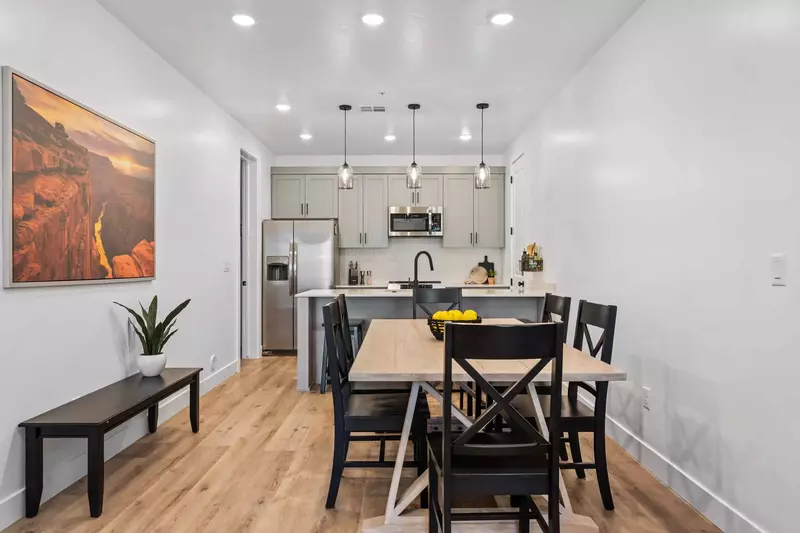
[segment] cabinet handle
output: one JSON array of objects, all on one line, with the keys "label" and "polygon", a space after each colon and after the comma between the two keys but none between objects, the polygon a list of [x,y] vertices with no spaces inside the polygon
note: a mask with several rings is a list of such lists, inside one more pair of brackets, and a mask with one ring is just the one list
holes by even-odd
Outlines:
[{"label": "cabinet handle", "polygon": [[415,194],[412,190],[412,193],[411,204],[414,205],[415,199]]},{"label": "cabinet handle", "polygon": [[479,242],[479,235],[476,231],[475,236],[475,243],[478,244]]},{"label": "cabinet handle", "polygon": [[364,244],[367,244],[367,234],[365,231],[364,236]]},{"label": "cabinet handle", "polygon": [[362,241],[362,233],[359,233],[359,242],[361,245]]},{"label": "cabinet handle", "polygon": [[473,244],[473,233],[470,233],[470,244]]},{"label": "cabinet handle", "polygon": [[421,193],[417,192],[417,201],[418,205],[420,201],[420,194]]},{"label": "cabinet handle", "polygon": [[304,205],[305,204],[301,203],[301,215],[305,214],[304,213]]},{"label": "cabinet handle", "polygon": [[308,203],[305,203],[305,213],[307,217],[309,213],[308,204]]}]

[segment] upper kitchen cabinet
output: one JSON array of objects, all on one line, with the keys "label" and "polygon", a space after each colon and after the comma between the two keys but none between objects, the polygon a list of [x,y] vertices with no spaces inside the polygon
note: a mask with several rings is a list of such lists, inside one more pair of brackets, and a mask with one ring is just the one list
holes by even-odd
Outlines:
[{"label": "upper kitchen cabinet", "polygon": [[364,248],[381,248],[388,247],[388,215],[387,176],[363,176],[363,220]]},{"label": "upper kitchen cabinet", "polygon": [[336,218],[338,214],[337,190],[338,192],[337,176],[317,175],[307,175],[305,181],[306,200],[305,211],[305,218],[328,219]]},{"label": "upper kitchen cabinet", "polygon": [[443,246],[450,248],[503,248],[505,244],[504,238],[505,224],[504,201],[504,176],[495,176],[489,189],[475,190],[474,185],[474,177],[470,175],[446,175],[443,179]]},{"label": "upper kitchen cabinet", "polygon": [[442,206],[442,176],[438,175],[428,176],[423,176],[420,189],[408,189],[406,186],[406,176],[394,176],[388,177],[388,196],[389,206],[401,207],[418,206],[433,206],[437,207]]},{"label": "upper kitchen cabinet", "polygon": [[272,206],[271,215],[273,219],[290,219],[303,218],[306,200],[305,195],[305,177],[292,175],[280,176],[272,175],[272,191],[271,200]]},{"label": "upper kitchen cabinet", "polygon": [[474,226],[476,247],[487,248],[503,248],[505,244],[504,181],[504,176],[492,176],[491,187],[487,189],[474,189]]},{"label": "upper kitchen cabinet", "polygon": [[356,248],[363,247],[363,206],[362,183],[362,176],[357,175],[353,177],[353,189],[348,189],[338,190],[338,200],[340,216],[338,217],[339,235],[339,248]]},{"label": "upper kitchen cabinet", "polygon": [[338,191],[339,205],[339,248],[383,248],[388,247],[388,180],[386,176],[368,175],[355,175],[353,181],[354,189]]},{"label": "upper kitchen cabinet", "polygon": [[338,216],[337,176],[327,175],[272,175],[272,219],[300,219],[304,218],[317,219],[332,219]]}]

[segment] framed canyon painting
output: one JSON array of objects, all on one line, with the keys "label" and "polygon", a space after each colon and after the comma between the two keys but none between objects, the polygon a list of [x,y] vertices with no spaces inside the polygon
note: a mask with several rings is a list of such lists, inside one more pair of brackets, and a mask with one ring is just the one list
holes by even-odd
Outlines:
[{"label": "framed canyon painting", "polygon": [[64,284],[100,283],[155,279],[155,142],[101,115],[8,67],[2,67],[3,106],[3,158],[4,274],[6,287],[46,286]]}]

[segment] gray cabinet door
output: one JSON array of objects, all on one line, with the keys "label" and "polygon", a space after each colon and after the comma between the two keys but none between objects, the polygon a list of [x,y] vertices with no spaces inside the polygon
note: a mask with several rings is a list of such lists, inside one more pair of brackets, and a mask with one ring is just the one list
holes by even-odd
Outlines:
[{"label": "gray cabinet door", "polygon": [[369,176],[363,176],[363,218],[364,248],[381,248],[388,247],[388,181],[386,176]]},{"label": "gray cabinet door", "polygon": [[388,176],[388,206],[405,207],[414,205],[414,201],[416,192],[406,187],[406,176]]},{"label": "gray cabinet door", "polygon": [[486,248],[503,248],[505,244],[504,190],[504,176],[493,176],[490,189],[474,190],[475,220],[475,241],[477,247]]},{"label": "gray cabinet door", "polygon": [[338,190],[339,222],[339,248],[359,248],[363,246],[363,238],[362,233],[363,221],[362,176],[356,175],[353,179],[353,189],[345,190]]},{"label": "gray cabinet door", "polygon": [[473,194],[474,190],[473,177],[469,175],[448,175],[443,177],[443,247],[454,248],[468,248],[473,247],[474,234],[473,225]]},{"label": "gray cabinet door", "polygon": [[438,175],[433,175],[431,176],[423,176],[421,183],[421,187],[417,192],[417,200],[414,204],[427,207],[442,207],[442,176]]},{"label": "gray cabinet door", "polygon": [[332,219],[337,217],[338,196],[338,192],[337,176],[317,175],[307,175],[305,178],[305,217],[317,219]]},{"label": "gray cabinet door", "polygon": [[272,195],[271,202],[272,208],[271,219],[296,219],[304,217],[305,209],[305,177],[300,175],[296,176],[292,175],[283,176],[279,175],[273,175],[271,191]]}]

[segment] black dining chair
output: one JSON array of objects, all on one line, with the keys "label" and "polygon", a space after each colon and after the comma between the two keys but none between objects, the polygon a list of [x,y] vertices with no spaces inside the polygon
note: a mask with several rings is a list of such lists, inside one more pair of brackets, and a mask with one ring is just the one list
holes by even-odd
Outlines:
[{"label": "black dining chair", "polygon": [[[335,299],[339,304],[343,327],[343,331],[348,332],[344,337],[344,341],[347,349],[348,359],[348,370],[352,365],[360,347],[363,342],[363,325],[364,321],[359,319],[351,321],[347,309],[346,299],[344,294],[339,294]],[[322,376],[320,384],[320,393],[325,394],[330,378],[328,371],[328,353],[327,344],[323,344],[323,351]]]},{"label": "black dining chair", "polygon": [[[352,391],[352,385],[348,377],[349,368],[339,303],[335,300],[323,307],[323,320],[329,356],[328,362],[334,409],[334,448],[332,468],[326,508],[334,508],[344,468],[394,468],[394,460],[385,460],[385,440],[399,440],[403,427],[409,393],[377,393],[357,394]],[[405,462],[405,467],[417,467],[419,476],[424,473],[425,465],[427,421],[430,415],[426,398],[419,396],[414,414],[411,436],[414,452],[414,460]],[[377,442],[381,443],[378,461],[347,461],[350,442]]]},{"label": "black dining chair", "polygon": [[[566,343],[567,339],[570,316],[571,298],[557,295],[550,293],[546,293],[541,315],[539,322],[555,322],[554,315],[564,324],[563,335],[564,335],[563,342]],[[519,320],[524,323],[532,323],[535,321],[521,317]]]},{"label": "black dining chair", "polygon": [[[452,532],[452,521],[469,521],[518,519],[520,532],[530,532],[530,519],[535,519],[543,532],[560,533],[559,455],[561,440],[559,397],[554,398],[556,416],[549,418],[547,431],[538,429],[511,405],[512,399],[527,388],[528,384],[552,362],[551,387],[560,386],[563,360],[562,324],[473,325],[447,323],[445,332],[443,415],[442,431],[428,434],[429,458],[429,531]],[[494,402],[464,432],[453,432],[452,427],[453,366],[458,364]],[[520,379],[501,394],[469,361],[492,360],[520,360],[536,359],[536,364]],[[519,512],[458,512],[453,509],[454,500],[461,497],[494,496],[508,495]],[[548,518],[547,522],[532,499],[532,495],[548,495]],[[491,430],[492,423],[499,414],[508,420],[508,430],[500,432]]]},{"label": "black dining chair", "polygon": [[[567,440],[573,460],[562,463],[561,468],[575,470],[578,478],[585,479],[585,469],[595,469],[603,506],[607,510],[613,510],[614,506],[608,470],[605,435],[606,413],[609,381],[598,381],[595,385],[585,382],[569,382],[567,395],[560,400],[561,430],[568,435]],[[611,363],[616,323],[617,307],[612,305],[603,305],[581,300],[578,307],[573,345],[576,349],[583,350],[585,340],[589,354],[593,357],[598,357],[607,364]],[[592,433],[594,444],[594,463],[583,462],[579,437],[579,433]],[[539,398],[546,419],[557,409],[554,404],[554,400],[558,395],[540,394]],[[594,409],[578,399],[578,389],[583,389],[593,397]],[[526,404],[521,410],[533,418],[533,407],[529,399],[520,397]],[[590,332],[590,327],[597,328],[602,332],[595,343]]]},{"label": "black dining chair", "polygon": [[462,310],[462,290],[459,288],[425,288],[415,287],[412,292],[412,318],[417,319],[417,307],[421,308],[428,317],[432,317],[435,311],[431,311],[428,306],[432,304],[447,305],[446,311],[457,309]]}]

